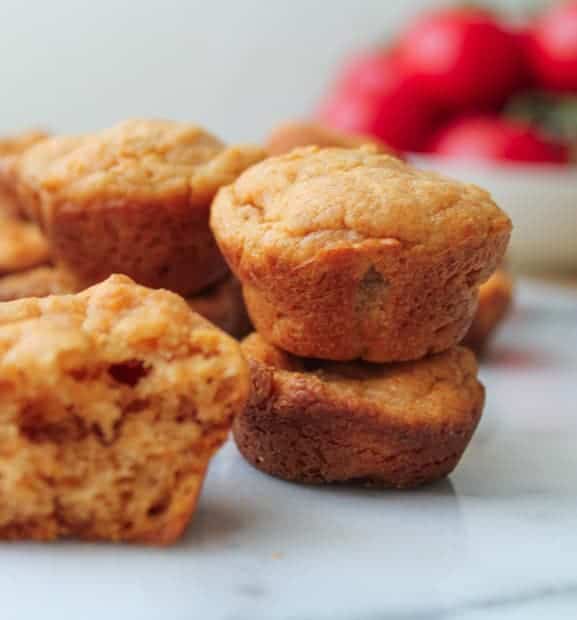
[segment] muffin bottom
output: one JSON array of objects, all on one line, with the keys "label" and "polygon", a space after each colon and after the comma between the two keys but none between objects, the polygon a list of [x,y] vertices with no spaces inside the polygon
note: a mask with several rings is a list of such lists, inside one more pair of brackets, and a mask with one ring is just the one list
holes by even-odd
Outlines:
[{"label": "muffin bottom", "polygon": [[396,488],[410,488],[445,477],[456,467],[481,417],[485,390],[476,378],[476,364],[472,353],[460,346],[420,361],[379,366],[360,362],[341,364],[299,359],[265,343],[260,336],[253,334],[244,341],[243,348],[251,368],[251,393],[247,407],[234,421],[233,430],[235,441],[241,453],[250,464],[267,474],[290,481],[312,484],[358,482]]}]

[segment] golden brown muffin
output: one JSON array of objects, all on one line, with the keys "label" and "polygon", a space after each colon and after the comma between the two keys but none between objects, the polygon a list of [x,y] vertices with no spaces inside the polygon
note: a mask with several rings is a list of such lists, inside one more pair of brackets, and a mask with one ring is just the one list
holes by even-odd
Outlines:
[{"label": "golden brown muffin", "polygon": [[41,266],[24,271],[0,277],[0,302],[10,301],[30,297],[44,297],[57,294],[65,294],[74,292],[67,279],[63,273],[58,269],[51,266]]},{"label": "golden brown muffin", "polygon": [[208,226],[210,203],[219,187],[231,182],[246,168],[262,158],[262,150],[249,146],[227,147],[219,140],[196,125],[158,120],[131,120],[99,133],[85,136],[53,138],[31,148],[20,157],[12,168],[14,183],[28,212],[43,228],[52,245],[56,259],[75,281],[79,288],[95,283],[116,272],[127,274],[138,282],[153,287],[163,287],[190,296],[225,276],[226,268]]},{"label": "golden brown muffin", "polygon": [[33,223],[24,221],[8,215],[0,215],[0,275],[26,270],[47,263],[50,259],[49,247],[46,239]]},{"label": "golden brown muffin", "polygon": [[259,335],[253,334],[243,342],[243,350],[249,361],[252,386],[248,406],[234,421],[233,430],[237,445],[248,462],[264,472],[284,479],[307,483],[322,483],[359,481],[401,488],[412,487],[444,477],[454,469],[467,446],[481,416],[484,400],[484,389],[476,378],[477,368],[474,355],[466,349],[458,346],[419,361],[385,365],[357,362],[347,363],[314,361],[296,358],[266,343]]},{"label": "golden brown muffin", "polygon": [[32,130],[9,137],[4,137],[0,138],[0,215],[5,215],[13,217],[20,217],[21,214],[17,198],[12,192],[10,187],[4,174],[4,170],[10,166],[10,162],[16,157],[20,155],[27,149],[48,137],[45,132],[37,130]]},{"label": "golden brown muffin", "polygon": [[478,286],[489,277],[504,254],[512,227],[509,219],[482,189],[413,168],[399,160],[367,149],[322,149],[311,147],[268,159],[243,173],[235,183],[221,190],[213,203],[211,225],[224,256],[241,282],[249,314],[256,330],[269,342],[295,355],[334,360],[362,359],[378,362],[410,360],[448,349],[462,339],[474,315]]},{"label": "golden brown muffin", "polygon": [[513,282],[511,277],[504,268],[499,268],[479,290],[479,301],[476,313],[472,323],[462,343],[474,350],[478,355],[482,355],[495,332],[509,312],[513,299]]},{"label": "golden brown muffin", "polygon": [[163,290],[152,290],[136,285],[126,276],[115,276],[77,295],[57,296],[0,303],[0,538],[50,540],[58,537],[168,544],[180,537],[194,510],[209,460],[228,434],[233,415],[245,405],[250,383],[248,369],[237,342],[191,311],[183,298]]},{"label": "golden brown muffin", "polygon": [[275,127],[270,133],[265,144],[265,148],[268,154],[274,156],[283,154],[298,147],[309,146],[350,148],[357,148],[367,144],[373,145],[380,152],[401,158],[400,153],[388,145],[374,137],[340,131],[313,122],[297,121],[287,121]]},{"label": "golden brown muffin", "polygon": [[[240,284],[234,276],[229,275],[222,281],[193,297],[186,299],[193,310],[232,336],[238,339],[247,335],[252,329],[245,307]],[[0,293],[1,291],[1,280],[0,282]]]}]

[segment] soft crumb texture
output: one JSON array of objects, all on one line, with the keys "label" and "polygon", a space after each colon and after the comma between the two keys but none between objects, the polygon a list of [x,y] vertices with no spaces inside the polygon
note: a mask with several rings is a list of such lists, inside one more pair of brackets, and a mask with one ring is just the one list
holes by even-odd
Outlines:
[{"label": "soft crumb texture", "polygon": [[327,147],[357,148],[367,144],[374,146],[380,152],[400,158],[400,153],[383,142],[373,137],[335,130],[317,123],[301,121],[288,121],[275,127],[268,136],[265,144],[265,148],[268,154],[274,156],[284,154],[298,147],[310,146]]},{"label": "soft crumb texture", "polygon": [[41,266],[24,271],[7,275],[0,277],[0,302],[10,301],[30,297],[45,297],[50,295],[65,294],[74,292],[65,275],[57,268],[50,266]]},{"label": "soft crumb texture", "polygon": [[476,313],[470,328],[463,341],[464,345],[470,347],[480,356],[484,353],[492,337],[510,311],[513,300],[513,279],[505,269],[500,268],[479,288],[479,301]]},{"label": "soft crumb texture", "polygon": [[208,289],[186,300],[192,309],[218,327],[237,339],[246,336],[252,329],[246,310],[239,281],[234,276],[230,275],[222,281]]},{"label": "soft crumb texture", "polygon": [[247,461],[264,472],[284,479],[306,483],[359,482],[402,488],[412,487],[447,476],[458,463],[480,419],[484,401],[484,389],[477,379],[477,368],[474,355],[465,348],[457,347],[419,361],[377,366],[364,362],[343,363],[314,361],[297,358],[267,344],[259,335],[253,334],[243,342],[243,349],[250,363],[252,387],[248,406],[235,420],[233,428],[236,443]]},{"label": "soft crumb texture", "polygon": [[210,203],[219,187],[232,182],[243,170],[264,157],[260,148],[248,146],[227,146],[200,127],[190,124],[156,120],[131,120],[96,134],[50,139],[30,149],[18,159],[12,170],[13,182],[28,212],[46,231],[58,260],[80,286],[93,284],[116,272],[127,274],[140,283],[153,287],[163,287],[186,295],[193,294],[225,276],[226,268],[208,226]]},{"label": "soft crumb texture", "polygon": [[8,216],[0,215],[0,275],[13,273],[28,269],[47,263],[50,259],[50,250],[46,239],[34,224]]},{"label": "soft crumb texture", "polygon": [[21,211],[18,199],[12,190],[13,189],[6,173],[10,168],[13,161],[27,149],[48,137],[45,132],[37,130],[31,130],[20,134],[0,137],[0,215],[6,215],[14,217],[21,217]]},{"label": "soft crumb texture", "polygon": [[49,540],[59,537],[168,544],[179,538],[193,513],[210,458],[226,437],[234,414],[245,405],[249,384],[248,369],[237,342],[191,311],[183,299],[167,291],[145,289],[123,276],[113,276],[103,283],[76,295],[21,300],[0,305],[0,521],[0,538]]},{"label": "soft crumb texture", "polygon": [[242,284],[248,310],[256,330],[270,342],[296,355],[337,360],[363,359],[378,362],[410,360],[447,349],[462,339],[474,315],[478,286],[489,277],[502,257],[510,236],[511,222],[482,189],[416,169],[397,159],[366,149],[322,149],[312,147],[295,150],[284,156],[270,158],[246,171],[234,184],[220,190],[213,204],[211,224],[223,254]]}]

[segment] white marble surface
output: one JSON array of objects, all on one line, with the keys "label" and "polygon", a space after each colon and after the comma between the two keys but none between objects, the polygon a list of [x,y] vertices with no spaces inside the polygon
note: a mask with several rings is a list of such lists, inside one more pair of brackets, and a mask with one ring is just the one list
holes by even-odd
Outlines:
[{"label": "white marble surface", "polygon": [[230,444],[217,457],[206,485],[199,513],[184,542],[170,551],[67,543],[51,545],[5,545],[0,547],[0,617],[4,620],[103,620],[266,620],[501,619],[512,620],[577,618],[577,295],[524,284],[516,313],[497,341],[491,360],[481,371],[489,392],[485,417],[463,461],[450,480],[413,492],[388,492],[343,488],[305,488],[273,480],[249,468]]}]

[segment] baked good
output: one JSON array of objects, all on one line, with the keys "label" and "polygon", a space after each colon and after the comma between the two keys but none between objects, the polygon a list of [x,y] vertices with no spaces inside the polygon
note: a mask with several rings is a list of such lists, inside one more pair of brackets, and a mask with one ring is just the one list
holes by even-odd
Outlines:
[{"label": "baked good", "polygon": [[480,287],[478,306],[474,319],[462,343],[474,350],[478,355],[482,355],[495,332],[507,315],[511,308],[513,299],[513,281],[506,269],[500,268]]},{"label": "baked good", "polygon": [[8,215],[0,215],[0,275],[21,271],[45,264],[50,260],[50,252],[48,244],[45,238],[33,223],[24,221]]},{"label": "baked good", "polygon": [[168,121],[152,120],[130,120],[96,134],[73,137],[55,137],[28,149],[12,167],[13,182],[28,212],[41,226],[52,244],[56,259],[80,288],[100,281],[113,273],[125,273],[141,284],[166,288],[185,295],[192,295],[225,276],[226,268],[208,226],[209,210],[212,198],[220,186],[232,182],[241,171],[263,157],[261,149],[249,146],[226,147],[221,141],[198,126]]},{"label": "baked good", "polygon": [[318,123],[302,121],[287,121],[276,126],[267,137],[265,148],[268,154],[274,156],[283,154],[299,147],[310,146],[352,148],[357,148],[367,144],[373,145],[378,151],[401,158],[401,154],[388,145],[374,137],[336,130]]},{"label": "baked good", "polygon": [[9,167],[11,161],[16,157],[20,155],[31,146],[49,137],[45,132],[37,130],[32,130],[11,136],[5,136],[0,138],[0,216],[5,215],[19,218],[21,214],[17,198],[12,192],[9,184],[7,184],[3,172],[6,167]]},{"label": "baked good", "polygon": [[168,544],[180,537],[193,512],[210,457],[226,438],[234,414],[245,405],[249,387],[248,369],[237,342],[191,311],[184,300],[171,292],[140,287],[124,276],[115,276],[77,295],[29,299],[0,304],[0,497],[0,538],[47,540],[62,537]]},{"label": "baked good", "polygon": [[64,274],[59,270],[52,266],[46,265],[15,273],[0,277],[0,302],[11,301],[28,297],[44,297],[57,294],[65,294],[73,292],[71,287]]},{"label": "baked good", "polygon": [[474,315],[478,286],[488,278],[502,258],[510,236],[511,222],[483,189],[418,170],[397,159],[367,148],[347,149],[308,147],[266,160],[246,171],[230,186],[221,189],[213,202],[211,225],[227,262],[242,284],[248,311],[256,330],[271,343],[295,355],[333,360],[361,359],[377,362],[411,360],[450,348],[462,339]]},{"label": "baked good", "polygon": [[379,366],[365,362],[325,362],[297,358],[266,343],[259,335],[253,334],[243,342],[243,350],[249,361],[252,386],[247,408],[234,420],[233,431],[238,448],[247,461],[263,472],[288,480],[306,483],[363,482],[402,488],[416,486],[448,475],[458,463],[477,425],[483,408],[484,390],[476,377],[477,368],[474,354],[459,346],[418,361]]},{"label": "baked good", "polygon": [[[236,278],[229,274],[225,279],[206,290],[194,296],[186,299],[193,310],[232,336],[238,339],[247,335],[252,329],[245,307],[240,284]],[[1,291],[1,280],[0,282],[0,293]]]}]

